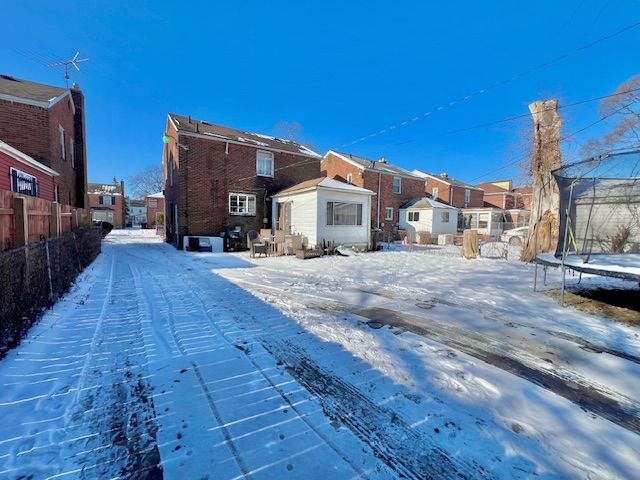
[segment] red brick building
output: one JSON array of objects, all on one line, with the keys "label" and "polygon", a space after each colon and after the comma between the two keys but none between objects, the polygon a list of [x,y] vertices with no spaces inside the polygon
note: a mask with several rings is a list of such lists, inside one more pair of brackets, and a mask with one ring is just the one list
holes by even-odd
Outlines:
[{"label": "red brick building", "polygon": [[501,181],[487,182],[477,185],[484,190],[484,202],[486,207],[496,207],[505,210],[505,229],[508,229],[528,225],[530,216],[531,202],[531,187],[512,188],[512,180],[499,180]]},{"label": "red brick building", "polygon": [[124,181],[116,182],[114,178],[114,183],[110,184],[92,183],[88,183],[88,198],[91,211],[92,219],[99,222],[104,221],[111,223],[116,228],[124,228],[124,223],[126,216],[126,209],[124,191]]},{"label": "red brick building", "polygon": [[163,192],[145,196],[144,202],[146,207],[147,223],[149,227],[156,225],[164,225],[164,218],[162,218],[165,213],[165,201]]},{"label": "red brick building", "polygon": [[271,195],[284,188],[320,176],[320,155],[295,142],[220,126],[170,113],[168,117],[165,131],[163,159],[165,176],[165,221],[166,241],[181,249],[184,235],[201,236],[218,236],[222,233],[233,232],[240,239],[246,238],[247,231],[271,227]]},{"label": "red brick building", "polygon": [[0,75],[0,139],[38,162],[60,174],[55,179],[54,192],[56,201],[78,207],[86,207],[87,177],[87,167],[85,141],[84,96],[76,84],[72,89],[50,86],[19,79],[6,75]]},{"label": "red brick building", "polygon": [[438,175],[429,173],[415,172],[424,177],[425,185],[425,193],[432,198],[436,200],[458,208],[475,208],[484,206],[484,193],[482,189],[453,178],[444,173]]},{"label": "red brick building", "polygon": [[372,228],[378,228],[389,233],[398,228],[399,220],[399,208],[406,201],[424,195],[424,179],[394,165],[387,163],[384,157],[375,161],[349,154],[330,151],[323,157],[321,165],[322,175],[349,183],[375,192],[376,196],[372,198],[371,213],[371,222]]},{"label": "red brick building", "polygon": [[59,174],[48,167],[36,161],[31,157],[16,149],[4,142],[0,141],[0,189],[7,190],[27,195],[38,197],[50,201],[55,201],[55,181]]}]

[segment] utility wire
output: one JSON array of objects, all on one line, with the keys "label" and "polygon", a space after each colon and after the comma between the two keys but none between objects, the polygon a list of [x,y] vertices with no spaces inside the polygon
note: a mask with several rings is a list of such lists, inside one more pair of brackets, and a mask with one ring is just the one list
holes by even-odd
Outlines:
[{"label": "utility wire", "polygon": [[367,140],[374,137],[382,135],[388,132],[416,122],[435,113],[449,108],[456,104],[464,102],[519,79],[563,60],[580,52],[625,33],[640,26],[640,21],[636,22],[616,31],[564,53],[552,59],[542,63],[508,78],[502,80],[446,103],[439,106],[434,109],[397,124],[388,127],[342,145],[342,147],[347,147]]},{"label": "utility wire", "polygon": [[[560,137],[559,142],[566,140],[606,120],[634,103],[635,101],[621,107],[617,110],[613,111],[597,120],[575,131]],[[529,152],[507,163],[496,169],[489,171],[484,174],[472,179],[471,182],[474,182],[479,179],[517,165],[529,156]],[[555,141],[549,141],[542,144],[543,147]]]},{"label": "utility wire", "polygon": [[[449,135],[468,131],[510,122],[520,119],[530,117],[529,113],[507,117],[497,120],[466,127],[450,130],[427,136],[413,139],[393,144],[393,146],[398,146],[419,141],[436,138]],[[640,87],[612,94],[583,100],[560,106],[558,110],[569,108],[593,102],[638,91],[640,91]],[[552,108],[544,109],[542,111],[552,110]]]},{"label": "utility wire", "polygon": [[579,10],[582,6],[584,4],[585,0],[581,0],[578,4],[574,9],[569,17],[564,23],[558,31],[554,35],[554,37],[557,37],[569,24],[573,19]]}]

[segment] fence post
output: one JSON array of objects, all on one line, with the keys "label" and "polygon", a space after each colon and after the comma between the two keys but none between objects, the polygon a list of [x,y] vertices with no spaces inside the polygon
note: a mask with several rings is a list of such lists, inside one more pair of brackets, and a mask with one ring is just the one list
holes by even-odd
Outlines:
[{"label": "fence post", "polygon": [[51,205],[50,230],[50,237],[56,237],[60,236],[61,232],[61,213],[60,204],[57,202],[52,202]]},{"label": "fence post", "polygon": [[26,198],[22,197],[15,197],[13,207],[14,213],[15,227],[16,247],[25,246],[28,242],[28,214]]},{"label": "fence post", "polygon": [[77,230],[79,227],[79,213],[77,209],[73,209],[72,212],[72,228],[73,230]]}]

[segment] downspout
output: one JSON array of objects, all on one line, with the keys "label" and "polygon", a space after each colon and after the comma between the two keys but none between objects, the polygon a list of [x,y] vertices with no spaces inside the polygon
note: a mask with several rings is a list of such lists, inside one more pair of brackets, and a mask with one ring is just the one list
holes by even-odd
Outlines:
[{"label": "downspout", "polygon": [[454,189],[453,185],[450,185],[449,190],[450,193],[449,198],[449,205],[453,205],[453,189]]},{"label": "downspout", "polygon": [[381,179],[381,172],[379,172],[378,178],[377,199],[377,229],[380,229],[380,199]]}]

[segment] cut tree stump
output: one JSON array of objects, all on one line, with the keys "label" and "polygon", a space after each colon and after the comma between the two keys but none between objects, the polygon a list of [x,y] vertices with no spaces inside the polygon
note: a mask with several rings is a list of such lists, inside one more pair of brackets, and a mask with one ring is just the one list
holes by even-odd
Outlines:
[{"label": "cut tree stump", "polygon": [[475,259],[479,254],[479,239],[477,230],[465,230],[463,233],[463,244],[461,253],[464,258],[469,259]]}]

